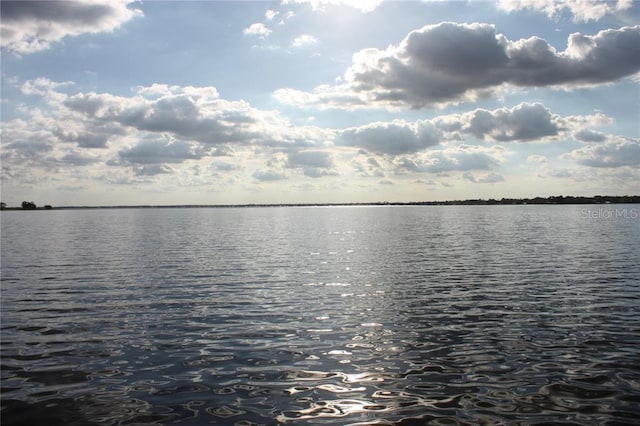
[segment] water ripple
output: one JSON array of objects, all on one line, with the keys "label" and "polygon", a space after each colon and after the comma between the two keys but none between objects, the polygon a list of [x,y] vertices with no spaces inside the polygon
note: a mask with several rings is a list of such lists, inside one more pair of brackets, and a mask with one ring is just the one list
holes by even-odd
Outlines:
[{"label": "water ripple", "polygon": [[640,241],[638,221],[582,221],[574,206],[454,207],[419,208],[299,209],[239,209],[56,211],[46,215],[2,214],[1,400],[3,424],[127,425],[132,424],[399,424],[633,424],[640,415],[640,259],[634,249]]}]

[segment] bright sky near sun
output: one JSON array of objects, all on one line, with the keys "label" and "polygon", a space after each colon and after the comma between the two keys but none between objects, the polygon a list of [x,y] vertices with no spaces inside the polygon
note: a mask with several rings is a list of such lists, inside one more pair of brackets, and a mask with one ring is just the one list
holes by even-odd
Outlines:
[{"label": "bright sky near sun", "polygon": [[92,1],[1,1],[2,84],[1,199],[11,207],[25,200],[55,205],[283,203],[413,201],[565,195],[620,195],[640,193],[640,3],[627,0],[590,2],[578,0],[466,1],[290,0],[280,1]]}]

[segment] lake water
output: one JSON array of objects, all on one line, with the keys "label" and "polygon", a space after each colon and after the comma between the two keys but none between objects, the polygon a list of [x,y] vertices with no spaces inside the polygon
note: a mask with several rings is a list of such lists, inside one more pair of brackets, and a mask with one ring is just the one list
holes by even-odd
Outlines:
[{"label": "lake water", "polygon": [[2,425],[250,424],[543,424],[632,424],[640,419],[640,205],[579,206],[431,206],[218,208],[62,210],[1,213],[1,253]]}]

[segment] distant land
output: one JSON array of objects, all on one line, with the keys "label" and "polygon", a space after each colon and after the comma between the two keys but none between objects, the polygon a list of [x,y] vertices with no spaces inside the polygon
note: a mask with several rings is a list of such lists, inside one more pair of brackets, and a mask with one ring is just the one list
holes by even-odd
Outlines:
[{"label": "distant land", "polygon": [[23,202],[21,207],[10,207],[2,203],[0,210],[32,210],[95,209],[142,208],[223,208],[278,207],[312,207],[335,206],[411,206],[434,205],[545,205],[572,204],[640,204],[640,195],[608,196],[597,195],[592,197],[578,196],[559,196],[524,198],[476,199],[437,201],[393,202],[365,202],[343,203],[283,203],[261,204],[202,204],[180,205],[139,205],[85,206],[65,206],[55,207],[48,205],[39,208],[32,202]]}]

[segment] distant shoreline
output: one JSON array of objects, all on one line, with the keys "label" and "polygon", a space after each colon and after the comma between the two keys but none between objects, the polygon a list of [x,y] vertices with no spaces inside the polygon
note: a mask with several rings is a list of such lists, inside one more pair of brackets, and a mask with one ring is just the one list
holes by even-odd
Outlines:
[{"label": "distant shoreline", "polygon": [[640,204],[640,195],[624,196],[596,196],[592,197],[558,196],[527,198],[478,199],[438,201],[392,202],[364,202],[342,203],[277,203],[223,204],[200,204],[178,205],[141,205],[65,206],[54,207],[49,206],[26,209],[21,207],[3,207],[2,211],[62,210],[81,209],[129,209],[172,208],[253,208],[276,207],[329,207],[352,206],[424,206],[447,205],[559,205],[582,204]]}]

